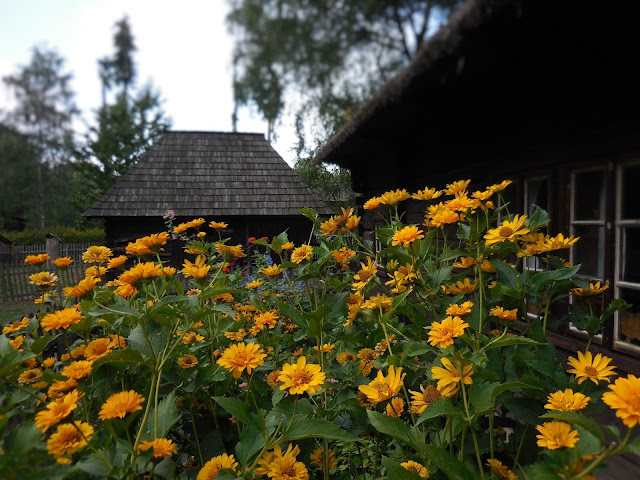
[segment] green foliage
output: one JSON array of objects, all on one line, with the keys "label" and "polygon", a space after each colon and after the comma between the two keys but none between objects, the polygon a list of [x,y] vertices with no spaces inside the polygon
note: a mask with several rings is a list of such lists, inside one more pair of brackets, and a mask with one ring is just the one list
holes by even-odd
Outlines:
[{"label": "green foliage", "polygon": [[313,191],[328,205],[338,214],[340,212],[340,208],[354,205],[355,195],[351,189],[351,175],[349,171],[336,166],[326,167],[328,166],[315,164],[312,159],[299,159],[295,164],[294,169]]},{"label": "green foliage", "polygon": [[[429,34],[430,20],[440,24],[460,1],[454,0],[441,0],[434,2],[423,0],[404,0],[393,2],[382,0],[324,2],[313,0],[228,0],[232,8],[227,20],[236,36],[234,56],[234,94],[238,106],[254,105],[268,122],[270,137],[287,102],[288,93],[294,93],[298,103],[297,124],[299,143],[297,150],[299,155],[313,151],[323,138],[327,138],[348,121],[355,108],[412,58],[419,47]],[[310,141],[306,138],[310,124],[315,128]]]},{"label": "green foliage", "polygon": [[26,245],[45,244],[47,233],[52,233],[60,237],[62,243],[95,243],[104,242],[105,238],[105,233],[103,228],[92,228],[84,230],[80,230],[73,227],[69,227],[61,225],[40,229],[33,229],[35,228],[26,229],[20,232],[10,231],[0,231],[0,234],[17,245]]}]

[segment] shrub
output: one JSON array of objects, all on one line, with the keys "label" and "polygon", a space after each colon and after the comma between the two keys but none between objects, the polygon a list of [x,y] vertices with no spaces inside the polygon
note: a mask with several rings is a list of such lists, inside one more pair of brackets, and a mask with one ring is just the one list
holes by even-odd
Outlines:
[{"label": "shrub", "polygon": [[94,228],[83,230],[79,230],[75,228],[66,226],[54,226],[41,229],[26,229],[21,232],[0,232],[0,234],[17,245],[30,245],[45,244],[47,233],[52,233],[58,235],[63,243],[89,243],[104,242],[105,238],[105,233],[103,228]]}]

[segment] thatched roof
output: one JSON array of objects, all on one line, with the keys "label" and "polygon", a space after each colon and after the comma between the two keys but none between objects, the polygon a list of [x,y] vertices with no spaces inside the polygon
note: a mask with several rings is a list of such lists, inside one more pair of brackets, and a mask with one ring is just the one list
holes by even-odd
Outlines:
[{"label": "thatched roof", "polygon": [[306,207],[315,208],[320,214],[332,213],[269,144],[262,134],[242,133],[198,132],[170,131],[165,133],[117,183],[95,204],[83,215],[89,217],[109,217],[162,216],[170,207],[179,217],[198,216],[213,216],[217,217],[259,215],[291,216],[300,215],[299,209]]},{"label": "thatched roof", "polygon": [[352,121],[331,138],[318,152],[314,161],[332,163],[349,168],[355,165],[371,168],[375,159],[385,157],[392,162],[402,161],[407,153],[417,154],[416,146],[421,146],[424,158],[437,159],[443,168],[465,142],[476,152],[487,146],[484,140],[500,131],[506,147],[512,134],[530,128],[532,137],[561,136],[629,118],[638,112],[638,77],[633,59],[637,57],[637,17],[640,6],[631,1],[605,7],[603,3],[547,0],[469,0],[450,18],[448,23],[423,44],[407,67],[384,85],[353,117]]}]

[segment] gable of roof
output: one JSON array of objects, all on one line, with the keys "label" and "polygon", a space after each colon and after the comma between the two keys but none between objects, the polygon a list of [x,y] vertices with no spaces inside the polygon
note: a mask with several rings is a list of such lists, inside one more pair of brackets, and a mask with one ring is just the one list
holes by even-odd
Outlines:
[{"label": "gable of roof", "polygon": [[331,214],[330,210],[268,143],[262,134],[240,133],[167,131],[142,155],[139,161],[95,204],[83,215],[87,217],[108,217],[163,216],[168,209],[173,209],[177,216],[211,216],[222,217],[231,216],[268,215],[283,216],[300,215],[299,209],[307,207],[312,208],[322,214]]}]

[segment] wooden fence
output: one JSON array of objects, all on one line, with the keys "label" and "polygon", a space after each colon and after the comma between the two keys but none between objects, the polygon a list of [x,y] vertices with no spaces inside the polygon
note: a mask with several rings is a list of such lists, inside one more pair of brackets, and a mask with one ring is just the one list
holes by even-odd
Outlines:
[{"label": "wooden fence", "polygon": [[[6,245],[0,245],[0,302],[6,302],[35,299],[40,293],[38,287],[29,283],[29,276],[38,271],[33,265],[25,264],[24,260],[27,255],[35,255],[48,252],[51,258],[45,265],[45,270],[55,273],[59,278],[59,288],[74,285],[84,278],[84,272],[87,266],[82,262],[82,254],[92,243],[70,243],[66,244],[60,243],[56,238],[47,239],[47,244],[22,246]],[[72,257],[73,263],[65,269],[59,269],[50,261],[60,257]]]}]

